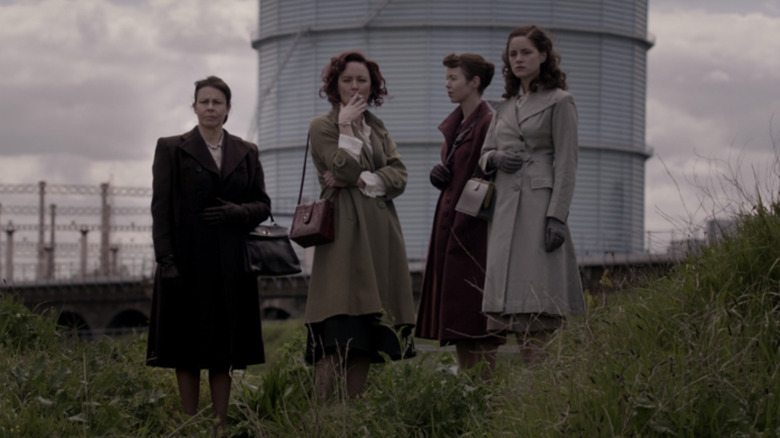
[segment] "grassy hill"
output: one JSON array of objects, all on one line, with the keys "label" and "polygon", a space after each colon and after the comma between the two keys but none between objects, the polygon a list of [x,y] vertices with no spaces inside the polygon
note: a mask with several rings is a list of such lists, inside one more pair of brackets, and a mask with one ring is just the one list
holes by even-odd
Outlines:
[{"label": "grassy hill", "polygon": [[[321,405],[312,396],[312,369],[303,363],[304,334],[300,321],[265,324],[264,332],[269,363],[235,374],[230,413],[230,436],[307,437],[545,437],[568,436],[609,437],[624,436],[663,437],[780,436],[780,430],[780,207],[759,205],[740,218],[737,229],[714,246],[680,264],[671,274],[625,291],[589,298],[588,315],[574,320],[546,346],[545,361],[533,368],[524,367],[515,355],[501,354],[498,374],[488,383],[469,373],[453,373],[454,359],[449,351],[422,352],[414,359],[373,368],[365,395],[355,400],[336,399]],[[0,290],[0,437],[115,437],[210,436],[213,424],[205,384],[202,397],[203,414],[191,419],[181,413],[173,372],[144,367],[145,334],[83,343],[57,328],[54,317],[43,317],[25,308],[6,287]]]}]

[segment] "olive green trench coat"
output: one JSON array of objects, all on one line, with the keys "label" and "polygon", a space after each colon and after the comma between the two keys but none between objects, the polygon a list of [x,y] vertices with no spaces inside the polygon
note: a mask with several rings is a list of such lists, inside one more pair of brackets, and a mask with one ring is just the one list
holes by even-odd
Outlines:
[{"label": "olive green trench coat", "polygon": [[[371,130],[372,150],[364,143],[359,162],[338,146],[338,108],[313,120],[310,125],[312,159],[318,172],[322,189],[321,198],[331,197],[334,189],[326,186],[321,175],[329,169],[336,178],[350,185],[339,190],[335,203],[335,241],[315,248],[305,315],[305,323],[315,323],[336,315],[359,315],[382,313],[391,325],[414,324],[415,319],[410,276],[404,241],[393,199],[404,192],[407,181],[407,171],[397,151],[396,146],[380,119],[367,111],[364,119]],[[373,172],[381,178],[386,187],[386,195],[375,198],[364,196],[356,185],[363,171]]]}]

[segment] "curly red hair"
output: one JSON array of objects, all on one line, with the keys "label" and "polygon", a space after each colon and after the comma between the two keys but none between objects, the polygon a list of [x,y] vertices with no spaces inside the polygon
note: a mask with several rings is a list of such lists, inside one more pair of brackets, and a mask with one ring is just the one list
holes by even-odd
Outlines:
[{"label": "curly red hair", "polygon": [[319,91],[320,96],[327,99],[334,106],[341,104],[340,94],[338,88],[338,78],[345,69],[349,62],[358,62],[364,64],[368,69],[371,81],[371,92],[367,99],[368,106],[380,107],[384,101],[384,96],[388,95],[384,79],[376,62],[365,57],[361,52],[355,51],[348,51],[336,56],[332,57],[330,63],[323,68],[322,77],[323,84]]}]

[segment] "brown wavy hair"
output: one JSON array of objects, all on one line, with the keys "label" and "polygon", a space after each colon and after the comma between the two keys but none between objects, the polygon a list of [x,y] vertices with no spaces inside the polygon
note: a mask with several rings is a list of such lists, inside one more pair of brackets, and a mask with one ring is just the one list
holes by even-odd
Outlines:
[{"label": "brown wavy hair", "polygon": [[376,62],[365,57],[361,52],[355,51],[348,51],[336,56],[332,57],[329,64],[324,67],[322,74],[322,78],[323,84],[319,91],[320,97],[327,98],[330,103],[334,106],[338,106],[341,102],[340,95],[338,88],[338,79],[340,75],[345,69],[349,62],[358,62],[364,64],[367,68],[369,72],[371,83],[371,92],[367,99],[368,106],[380,107],[384,101],[384,96],[388,95],[384,79]]},{"label": "brown wavy hair", "polygon": [[480,79],[480,85],[477,92],[481,95],[491,82],[495,72],[494,64],[486,60],[480,55],[472,53],[463,53],[459,55],[452,53],[443,58],[442,64],[446,67],[451,68],[461,67],[465,77],[469,81],[477,75]]},{"label": "brown wavy hair", "polygon": [[508,57],[509,43],[513,38],[521,36],[528,38],[539,52],[547,54],[546,59],[540,66],[539,76],[530,83],[529,90],[534,91],[540,88],[545,89],[559,88],[564,90],[568,88],[566,81],[566,73],[559,68],[561,59],[560,54],[553,49],[553,41],[549,34],[541,28],[535,25],[517,27],[508,35],[506,46],[502,54],[503,67],[502,71],[505,81],[505,91],[502,97],[507,98],[517,95],[521,87],[521,80],[512,73]]}]

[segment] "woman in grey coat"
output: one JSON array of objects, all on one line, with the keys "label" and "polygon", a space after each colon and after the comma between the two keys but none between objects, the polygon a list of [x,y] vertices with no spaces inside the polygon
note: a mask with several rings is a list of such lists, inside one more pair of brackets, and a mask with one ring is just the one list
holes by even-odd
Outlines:
[{"label": "woman in grey coat", "polygon": [[496,203],[489,229],[483,309],[488,315],[488,330],[516,334],[526,362],[532,362],[539,347],[549,334],[563,325],[565,316],[580,314],[584,311],[584,301],[574,248],[566,222],[574,190],[578,148],[577,129],[578,117],[573,98],[567,91],[566,74],[559,69],[560,55],[553,50],[551,38],[544,30],[536,26],[524,26],[511,31],[502,57],[506,91],[498,104],[482,150],[480,165],[487,174],[493,174],[496,187]]}]

